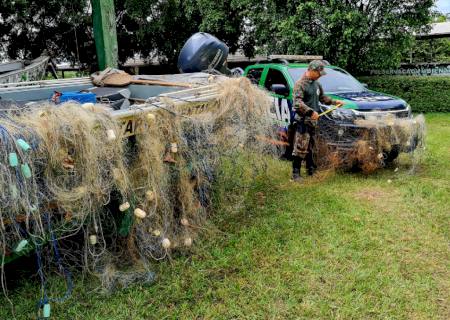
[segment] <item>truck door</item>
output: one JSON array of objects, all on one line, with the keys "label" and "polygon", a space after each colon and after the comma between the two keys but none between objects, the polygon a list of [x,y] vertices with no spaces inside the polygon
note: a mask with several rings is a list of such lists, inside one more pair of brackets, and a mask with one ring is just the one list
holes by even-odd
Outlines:
[{"label": "truck door", "polygon": [[274,119],[275,119],[280,127],[284,127],[286,130],[293,119],[292,110],[292,106],[291,89],[288,82],[286,77],[283,72],[277,69],[273,68],[269,68],[266,75],[265,80],[263,85],[271,94],[273,98],[273,104],[270,109],[268,114]]},{"label": "truck door", "polygon": [[251,69],[247,72],[246,76],[252,83],[256,85],[260,85],[261,79],[264,69],[264,67],[256,67],[252,69]]}]

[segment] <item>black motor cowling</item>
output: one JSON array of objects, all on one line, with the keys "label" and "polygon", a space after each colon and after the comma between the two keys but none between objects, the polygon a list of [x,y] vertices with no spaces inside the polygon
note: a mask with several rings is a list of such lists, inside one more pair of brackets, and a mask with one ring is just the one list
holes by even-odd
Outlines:
[{"label": "black motor cowling", "polygon": [[187,73],[207,71],[217,70],[223,73],[229,73],[229,71],[226,67],[226,60],[228,56],[229,50],[227,45],[208,33],[200,32],[191,36],[184,45],[180,53],[177,65],[181,73]]}]

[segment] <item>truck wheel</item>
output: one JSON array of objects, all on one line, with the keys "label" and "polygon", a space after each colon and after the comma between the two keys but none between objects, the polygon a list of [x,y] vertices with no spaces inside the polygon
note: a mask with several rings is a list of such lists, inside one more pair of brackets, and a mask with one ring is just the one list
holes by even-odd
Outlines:
[{"label": "truck wheel", "polygon": [[400,146],[398,145],[394,145],[391,150],[385,153],[385,158],[384,160],[386,164],[389,164],[393,162],[399,155],[400,151]]}]

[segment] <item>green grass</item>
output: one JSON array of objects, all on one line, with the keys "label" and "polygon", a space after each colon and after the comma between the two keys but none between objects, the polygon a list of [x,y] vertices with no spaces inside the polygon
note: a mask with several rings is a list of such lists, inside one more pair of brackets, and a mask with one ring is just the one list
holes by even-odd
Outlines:
[{"label": "green grass", "polygon": [[[68,302],[52,305],[53,319],[407,319],[450,319],[450,253],[449,249],[450,223],[450,114],[428,114],[427,119],[428,131],[426,156],[417,174],[411,176],[405,166],[395,173],[393,169],[384,169],[368,177],[358,174],[342,173],[315,180],[307,180],[304,186],[289,182],[290,167],[287,162],[271,161],[267,175],[254,180],[242,207],[226,206],[226,200],[235,194],[227,184],[218,189],[218,200],[223,201],[212,219],[218,229],[197,240],[195,250],[189,255],[182,255],[156,265],[158,280],[153,286],[135,286],[106,296],[92,291],[96,285],[89,279],[77,282],[74,294]],[[38,292],[37,284],[25,282],[24,286],[11,293],[18,319],[35,318],[35,304]],[[8,305],[3,301],[0,319],[10,319]]]},{"label": "green grass", "polygon": [[[76,71],[65,71],[64,74],[64,78],[63,76],[63,72],[61,71],[57,71],[57,76],[58,74],[59,79],[63,79],[79,77],[84,77],[89,76],[89,72],[85,71],[80,71],[82,72]],[[52,80],[55,78],[49,72],[44,80]]]}]

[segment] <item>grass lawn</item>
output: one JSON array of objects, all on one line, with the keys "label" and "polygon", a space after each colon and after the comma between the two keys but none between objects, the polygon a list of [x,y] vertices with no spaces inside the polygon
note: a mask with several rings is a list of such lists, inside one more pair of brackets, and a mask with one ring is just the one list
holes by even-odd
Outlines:
[{"label": "grass lawn", "polygon": [[[196,241],[192,254],[174,256],[171,260],[156,264],[157,282],[151,286],[134,286],[107,296],[92,291],[96,286],[89,279],[77,282],[72,298],[64,303],[52,305],[52,319],[331,319],[450,319],[450,114],[429,114],[427,118],[428,134],[427,149],[424,162],[415,175],[410,175],[405,167],[385,169],[367,177],[361,174],[341,173],[308,180],[303,186],[289,182],[290,172],[289,162],[272,161],[269,167],[268,177],[257,179],[252,183],[250,193],[239,211],[228,209],[222,194],[223,208],[218,210],[212,220],[219,230],[214,230]],[[24,281],[24,285],[10,292],[18,319],[35,318],[35,304],[38,298],[38,284]],[[10,311],[5,299],[1,297],[0,319],[10,319]]]},{"label": "grass lawn", "polygon": [[[89,72],[85,71],[77,72],[79,71],[65,71],[64,74],[64,78],[63,76],[63,72],[61,71],[57,71],[57,76],[58,74],[59,79],[63,79],[79,77],[85,77],[90,75]],[[53,80],[54,78],[50,73],[46,76],[45,80]]]}]

